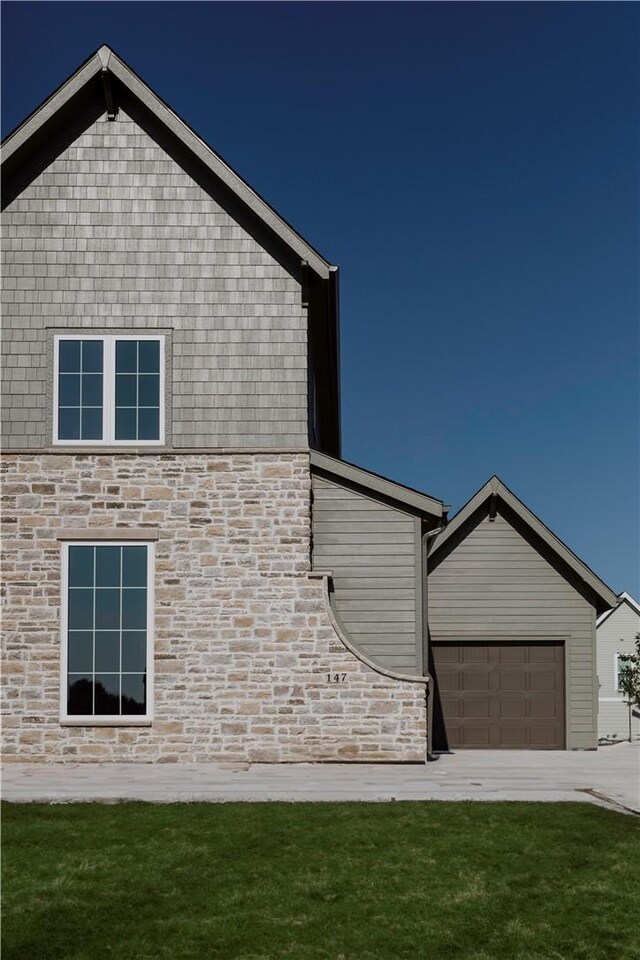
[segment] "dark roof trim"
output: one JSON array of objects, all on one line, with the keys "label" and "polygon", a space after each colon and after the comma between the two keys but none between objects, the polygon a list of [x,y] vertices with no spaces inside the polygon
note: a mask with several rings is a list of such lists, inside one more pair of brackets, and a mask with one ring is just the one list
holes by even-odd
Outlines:
[{"label": "dark roof trim", "polygon": [[311,471],[317,471],[351,483],[383,496],[403,506],[408,507],[430,517],[442,518],[445,511],[445,507],[442,501],[419,492],[343,461],[314,450],[310,452]]},{"label": "dark roof trim", "polygon": [[302,260],[306,261],[316,274],[326,281],[336,269],[305,240],[199,136],[158,96],[134,72],[112,49],[105,45],[94,54],[38,108],[6,138],[3,144],[3,162],[10,159],[17,151],[25,148],[32,137],[95,78],[104,71],[110,72],[162,123],[281,240]]},{"label": "dark roof trim", "polygon": [[618,602],[614,608],[607,611],[597,618],[597,627],[599,627],[615,612],[626,603],[636,614],[640,615],[640,605],[628,593],[624,592],[618,596]]},{"label": "dark roof trim", "polygon": [[618,602],[618,596],[585,564],[534,514],[521,502],[497,476],[493,476],[461,509],[451,520],[445,529],[436,538],[430,555],[432,559],[443,546],[467,520],[494,495],[505,504],[523,521],[526,526],[546,544],[557,557],[569,567],[600,601],[600,607],[614,607]]}]

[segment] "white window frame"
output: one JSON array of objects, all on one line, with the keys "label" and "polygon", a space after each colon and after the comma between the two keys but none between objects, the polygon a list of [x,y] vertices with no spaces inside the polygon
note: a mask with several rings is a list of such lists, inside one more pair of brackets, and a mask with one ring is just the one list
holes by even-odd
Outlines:
[{"label": "white window frame", "polygon": [[[53,444],[67,446],[158,446],[165,444],[165,336],[161,334],[107,334],[103,335],[76,333],[54,335],[53,421]],[[95,340],[103,342],[103,398],[102,439],[66,439],[58,437],[59,419],[58,399],[59,395],[59,342],[68,340]],[[141,341],[146,340],[159,342],[160,347],[159,368],[159,438],[150,440],[137,440],[133,439],[119,440],[115,439],[115,401],[116,379],[115,364],[116,342],[125,340]]]},{"label": "white window frame", "polygon": [[623,695],[619,687],[619,675],[620,657],[627,656],[627,654],[619,652],[614,653],[613,681],[613,685],[614,691],[620,695],[618,699],[623,699]]},{"label": "white window frame", "polygon": [[[61,724],[72,726],[150,726],[153,720],[154,667],[154,595],[155,573],[155,542],[144,540],[87,540],[83,539],[63,543],[61,554],[61,615],[60,619],[61,637],[60,719]],[[69,576],[69,548],[74,546],[145,546],[147,550],[147,592],[146,713],[132,715],[108,714],[92,715],[67,714],[68,690],[68,598]]]}]

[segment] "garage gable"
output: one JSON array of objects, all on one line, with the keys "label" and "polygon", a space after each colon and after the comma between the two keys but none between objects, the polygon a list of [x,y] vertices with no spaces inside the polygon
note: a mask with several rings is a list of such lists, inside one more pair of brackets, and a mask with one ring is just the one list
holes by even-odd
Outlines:
[{"label": "garage gable", "polygon": [[428,560],[429,668],[435,678],[437,727],[439,709],[450,746],[502,747],[593,748],[597,742],[597,684],[595,654],[595,612],[604,610],[617,599],[611,590],[574,554],[495,476],[470,500],[436,539]]},{"label": "garage gable", "polygon": [[[461,544],[480,523],[498,524],[498,528],[508,524],[546,563],[551,566],[601,614],[617,604],[618,599],[615,593],[542,522],[497,476],[493,476],[461,509],[434,541],[430,553],[429,567],[432,571]],[[497,556],[495,549],[491,555]]]}]

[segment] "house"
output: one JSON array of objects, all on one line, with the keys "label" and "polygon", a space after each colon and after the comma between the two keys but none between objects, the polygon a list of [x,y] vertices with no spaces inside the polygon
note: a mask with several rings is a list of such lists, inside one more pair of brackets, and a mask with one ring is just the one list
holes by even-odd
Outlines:
[{"label": "house", "polygon": [[597,622],[597,669],[599,685],[598,696],[598,733],[600,742],[608,743],[629,739],[629,723],[631,719],[631,737],[635,740],[640,739],[640,712],[637,707],[631,709],[631,718],[628,706],[618,685],[618,675],[621,656],[636,654],[636,641],[640,635],[640,605],[627,593],[621,593],[616,606],[600,615]]},{"label": "house", "polygon": [[470,747],[565,749],[594,749],[597,745],[596,617],[615,604],[613,592],[520,501],[495,475],[479,490],[434,539],[428,560],[429,630],[429,668],[435,679],[433,738],[435,749]]},{"label": "house", "polygon": [[[5,588],[3,623],[4,753],[9,760],[88,761],[424,761],[430,748],[435,688],[428,669],[430,655],[444,678],[438,644],[454,637],[466,644],[470,622],[461,614],[458,633],[445,634],[439,586],[460,522],[447,528],[444,502],[344,462],[340,457],[339,360],[337,269],[301,237],[108,47],[101,47],[5,140],[2,162],[3,276],[3,464]],[[576,583],[561,629],[548,622],[544,650],[560,647],[566,657],[568,735],[544,742],[514,739],[510,746],[591,747],[595,734],[593,615],[616,602],[616,597],[567,550],[558,546],[559,582]],[[520,651],[523,629],[490,637]]]},{"label": "house", "polygon": [[[8,758],[61,760],[425,760],[427,677],[416,662],[402,679],[380,659],[345,644],[329,603],[328,578],[312,569],[310,452],[340,464],[337,269],[310,246],[108,48],[102,47],[7,139],[3,153],[4,308],[3,406],[6,584],[4,616],[5,754]],[[370,492],[373,505],[395,503],[415,536],[442,523],[443,503],[357,470],[358,488]],[[412,568],[414,646],[422,628],[417,542],[404,543]]]}]

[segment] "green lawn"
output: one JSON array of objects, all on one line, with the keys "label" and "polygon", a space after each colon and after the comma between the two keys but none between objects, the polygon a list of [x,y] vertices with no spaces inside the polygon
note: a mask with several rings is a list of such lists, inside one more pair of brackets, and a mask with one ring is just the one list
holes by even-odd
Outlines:
[{"label": "green lawn", "polygon": [[3,805],[3,960],[219,960],[485,960],[640,960],[640,820],[585,804],[399,802],[395,803],[241,804]]}]

